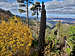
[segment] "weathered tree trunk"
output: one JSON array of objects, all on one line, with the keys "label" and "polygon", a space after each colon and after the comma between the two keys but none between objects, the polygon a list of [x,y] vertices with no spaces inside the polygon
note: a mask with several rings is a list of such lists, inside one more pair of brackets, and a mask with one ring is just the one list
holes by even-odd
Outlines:
[{"label": "weathered tree trunk", "polygon": [[27,15],[25,16],[27,16],[26,21],[27,26],[29,27],[29,17],[28,12],[29,14],[28,9],[28,0],[26,0],[27,4],[27,8],[26,6],[27,11]]},{"label": "weathered tree trunk", "polygon": [[61,36],[60,35],[60,26],[61,22],[60,20],[57,26],[57,32],[58,30],[57,35],[57,40],[60,40]]},{"label": "weathered tree trunk", "polygon": [[38,14],[39,16],[38,11],[38,7],[37,10],[37,17],[36,21],[37,19],[36,23],[37,22],[36,26],[37,30],[37,35],[39,33],[38,30]]},{"label": "weathered tree trunk", "polygon": [[38,48],[39,54],[38,56],[44,56],[44,52],[45,40],[45,35],[46,23],[46,12],[44,2],[42,2],[42,8],[41,15],[40,28],[39,36],[38,40],[38,44],[39,50]]}]

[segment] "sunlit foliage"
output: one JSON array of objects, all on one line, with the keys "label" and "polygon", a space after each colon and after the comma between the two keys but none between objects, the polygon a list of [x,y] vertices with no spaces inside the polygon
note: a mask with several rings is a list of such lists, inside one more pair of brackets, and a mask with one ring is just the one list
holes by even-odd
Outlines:
[{"label": "sunlit foliage", "polygon": [[[58,35],[58,32],[57,29],[59,29],[57,28],[58,27],[58,23],[55,28],[51,30],[50,33],[48,33],[50,29],[49,30],[47,28],[48,32],[46,34],[47,36],[46,36],[46,39],[49,39],[47,40],[48,41],[48,45],[46,46],[46,48],[45,48],[46,50],[45,50],[45,55],[56,55],[59,56],[60,55],[60,52],[62,52],[62,51],[60,51],[59,47],[60,48],[60,44],[59,44],[60,42],[59,41],[64,41],[64,39],[61,38],[64,38],[66,36],[65,42],[61,42],[65,44],[65,46],[63,46],[62,50],[63,50],[63,52],[62,55],[64,55],[65,52],[65,55],[68,55],[69,56],[71,54],[72,49],[74,50],[73,48],[74,48],[75,45],[75,41],[74,40],[75,40],[75,26],[69,25],[69,24],[62,24],[60,25],[60,36],[62,36],[60,37],[61,40],[57,40],[57,35]],[[48,34],[50,34],[48,35]],[[47,34],[48,33],[48,34]],[[50,52],[51,51],[51,52]]]},{"label": "sunlit foliage", "polygon": [[69,38],[67,40],[69,44],[70,48],[71,46],[71,51],[70,55],[73,56],[74,56],[75,48],[75,26],[70,25],[72,26],[70,26],[69,34]]},{"label": "sunlit foliage", "polygon": [[21,55],[29,56],[30,47],[32,43],[33,38],[32,37],[32,33],[31,33],[29,28],[18,19],[20,18],[14,17],[14,19],[12,19],[7,22],[6,22],[3,20],[1,21],[0,26],[0,56],[7,56],[18,55],[23,56]]}]

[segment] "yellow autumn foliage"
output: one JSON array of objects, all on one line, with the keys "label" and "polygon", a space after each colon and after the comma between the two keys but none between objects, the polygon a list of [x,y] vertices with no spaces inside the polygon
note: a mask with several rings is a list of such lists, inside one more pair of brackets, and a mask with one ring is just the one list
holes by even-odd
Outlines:
[{"label": "yellow autumn foliage", "polygon": [[7,56],[18,55],[23,56],[21,55],[29,56],[30,47],[32,43],[33,38],[32,37],[32,33],[31,33],[29,28],[18,19],[17,20],[17,16],[16,18],[15,15],[13,20],[8,20],[10,21],[6,22],[3,20],[1,21],[0,26],[0,56]]}]

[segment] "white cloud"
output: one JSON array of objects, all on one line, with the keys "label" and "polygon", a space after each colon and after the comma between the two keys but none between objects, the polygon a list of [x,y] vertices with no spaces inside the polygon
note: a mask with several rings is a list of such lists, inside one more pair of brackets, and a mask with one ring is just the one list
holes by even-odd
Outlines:
[{"label": "white cloud", "polygon": [[[45,3],[46,7],[47,14],[71,14],[75,15],[75,0],[68,0],[60,1],[52,0],[54,1],[49,1]],[[21,7],[18,7],[18,4],[16,0],[0,0],[0,8],[7,9],[5,10],[9,10],[14,14],[19,14],[18,10],[17,9]],[[25,8],[21,8],[25,10],[27,9]],[[31,13],[31,11],[29,10],[30,15]],[[29,9],[31,6],[30,4]],[[33,0],[36,1],[38,0]],[[25,14],[24,13],[24,15],[25,15]]]},{"label": "white cloud", "polygon": [[[12,1],[8,0],[0,0],[0,8],[7,10],[9,10],[14,14],[20,15],[20,14],[18,11],[19,8],[22,9],[26,10],[25,9],[27,8],[19,7],[19,6],[19,5],[16,0],[10,0]],[[22,14],[21,15],[26,15],[24,14],[26,13]]]},{"label": "white cloud", "polygon": [[57,14],[75,14],[75,0],[68,0],[60,1],[52,0],[54,1],[49,1],[45,3],[47,12],[47,14],[52,14],[50,13],[54,14],[52,13]]},{"label": "white cloud", "polygon": [[8,2],[8,0],[0,0],[0,2]]},{"label": "white cloud", "polygon": [[67,5],[71,4],[75,4],[75,0],[64,0],[64,4]]},{"label": "white cloud", "polygon": [[0,7],[4,8],[9,10],[17,7],[17,5],[14,1],[14,3],[4,2],[0,2]]}]

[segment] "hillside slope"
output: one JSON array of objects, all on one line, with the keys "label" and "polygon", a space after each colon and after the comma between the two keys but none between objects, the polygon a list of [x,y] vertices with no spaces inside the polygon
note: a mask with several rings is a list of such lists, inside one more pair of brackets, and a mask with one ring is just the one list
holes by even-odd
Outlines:
[{"label": "hillside slope", "polygon": [[9,11],[4,10],[0,8],[0,17],[7,18],[9,18],[13,16],[13,14]]}]

